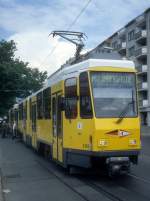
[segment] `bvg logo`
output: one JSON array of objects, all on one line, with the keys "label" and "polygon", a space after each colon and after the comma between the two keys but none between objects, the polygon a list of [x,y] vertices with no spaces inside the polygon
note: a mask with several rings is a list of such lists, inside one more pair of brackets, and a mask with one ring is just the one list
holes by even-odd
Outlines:
[{"label": "bvg logo", "polygon": [[129,132],[120,130],[118,132],[118,136],[123,137],[124,136],[128,136],[129,134]]},{"label": "bvg logo", "polygon": [[110,131],[105,134],[113,135],[121,137],[128,136],[130,133],[126,131],[122,130],[112,130],[114,131]]}]

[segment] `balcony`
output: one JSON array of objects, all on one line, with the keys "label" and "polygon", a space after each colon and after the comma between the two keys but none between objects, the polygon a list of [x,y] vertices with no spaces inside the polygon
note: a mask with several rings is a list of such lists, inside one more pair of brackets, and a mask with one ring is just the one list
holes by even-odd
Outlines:
[{"label": "balcony", "polygon": [[138,74],[142,74],[147,73],[148,66],[146,65],[141,65],[137,67]]},{"label": "balcony", "polygon": [[122,37],[124,38],[126,33],[126,29],[124,28],[123,28],[119,30],[118,33],[119,38],[123,38]]},{"label": "balcony", "polygon": [[137,26],[140,26],[138,27],[145,25],[146,22],[145,15],[143,14],[141,15],[136,18],[136,22]]},{"label": "balcony", "polygon": [[127,40],[126,39],[126,28],[123,28],[121,29],[117,32],[118,36],[119,39],[123,41]]},{"label": "balcony", "polygon": [[122,54],[125,54],[126,52],[126,42],[122,42],[118,44],[118,52]]},{"label": "balcony", "polygon": [[142,100],[139,100],[139,106],[142,107],[147,107],[148,105],[148,100],[146,99]]},{"label": "balcony", "polygon": [[143,106],[145,106],[143,107],[148,106],[148,100],[146,99],[144,100],[143,101]]},{"label": "balcony", "polygon": [[135,33],[135,38],[136,42],[141,43],[139,44],[143,44],[146,43],[147,31],[145,30],[141,30]]},{"label": "balcony", "polygon": [[135,57],[138,59],[146,59],[147,55],[147,47],[145,46],[142,47],[135,50]]},{"label": "balcony", "polygon": [[148,87],[148,83],[146,82],[141,82],[143,83],[138,83],[138,91],[145,91],[146,90],[147,92]]}]

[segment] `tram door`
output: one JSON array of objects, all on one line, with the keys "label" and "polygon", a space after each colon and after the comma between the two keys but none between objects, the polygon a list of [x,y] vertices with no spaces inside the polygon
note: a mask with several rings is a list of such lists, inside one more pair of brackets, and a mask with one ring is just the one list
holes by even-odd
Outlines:
[{"label": "tram door", "polygon": [[63,146],[63,142],[62,125],[62,120],[61,103],[61,95],[62,94],[58,93],[52,96],[52,120],[53,136],[53,159],[57,160],[61,162],[63,161],[63,156],[62,158],[63,152],[62,154]]},{"label": "tram door", "polygon": [[35,102],[32,106],[32,145],[35,149],[36,147],[36,106]]}]

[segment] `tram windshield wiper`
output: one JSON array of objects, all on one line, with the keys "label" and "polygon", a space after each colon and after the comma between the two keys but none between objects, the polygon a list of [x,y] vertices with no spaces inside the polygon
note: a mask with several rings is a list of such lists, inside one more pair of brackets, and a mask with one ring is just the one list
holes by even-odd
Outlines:
[{"label": "tram windshield wiper", "polygon": [[128,106],[133,105],[133,109],[134,107],[134,102],[135,102],[133,94],[134,93],[132,89],[132,101],[128,103],[122,111],[119,116],[119,118],[116,122],[116,123],[120,123],[126,116],[130,107]]}]

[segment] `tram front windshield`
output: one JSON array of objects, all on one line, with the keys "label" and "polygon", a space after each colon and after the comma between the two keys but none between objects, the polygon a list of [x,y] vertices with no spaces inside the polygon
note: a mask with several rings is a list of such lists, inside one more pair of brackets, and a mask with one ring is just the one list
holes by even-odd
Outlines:
[{"label": "tram front windshield", "polygon": [[92,90],[94,102],[95,114],[97,118],[108,117],[114,117],[118,118],[121,116],[122,112],[124,113],[125,111],[125,117],[133,117],[137,116],[137,112],[136,93],[136,86],[135,75],[134,73],[118,72],[91,72],[91,80]]}]

